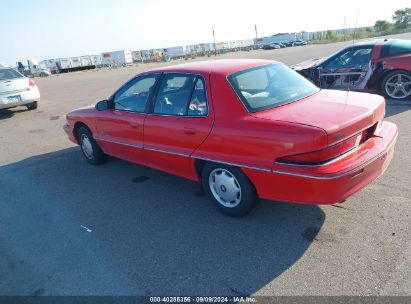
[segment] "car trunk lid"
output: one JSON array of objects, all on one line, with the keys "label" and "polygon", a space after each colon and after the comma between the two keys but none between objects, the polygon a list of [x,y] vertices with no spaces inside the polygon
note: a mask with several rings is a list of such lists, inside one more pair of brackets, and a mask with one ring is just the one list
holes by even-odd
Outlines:
[{"label": "car trunk lid", "polygon": [[30,90],[29,89],[29,79],[27,78],[22,78],[24,77],[20,78],[5,80],[1,80],[0,83],[0,95],[8,95],[16,93],[16,94]]},{"label": "car trunk lid", "polygon": [[375,127],[378,122],[382,120],[385,114],[385,101],[383,97],[376,95],[364,93],[339,91],[333,90],[322,90],[313,95],[289,104],[268,110],[252,113],[255,116],[264,119],[283,121],[311,126],[321,128],[327,133],[328,145],[335,144],[353,136],[364,130]]}]

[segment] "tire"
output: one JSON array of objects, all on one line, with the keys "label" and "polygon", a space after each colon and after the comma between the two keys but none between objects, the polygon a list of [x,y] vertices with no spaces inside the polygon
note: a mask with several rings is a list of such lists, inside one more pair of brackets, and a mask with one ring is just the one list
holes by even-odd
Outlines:
[{"label": "tire", "polygon": [[401,70],[396,70],[388,73],[384,78],[382,84],[381,89],[384,95],[389,98],[396,100],[404,100],[411,97],[411,73],[407,71]]},{"label": "tire", "polygon": [[204,190],[208,196],[217,206],[223,213],[229,216],[236,217],[243,216],[249,213],[255,206],[257,202],[257,196],[254,187],[244,173],[238,168],[220,164],[212,163],[206,163],[203,168],[202,173],[202,183]]},{"label": "tire", "polygon": [[36,100],[35,102],[33,102],[29,104],[26,105],[27,109],[29,110],[33,110],[38,108],[38,104]]},{"label": "tire", "polygon": [[78,129],[77,136],[81,150],[83,155],[90,164],[97,165],[103,164],[107,160],[107,156],[102,150],[97,143],[93,137],[91,132],[87,128],[82,126]]}]

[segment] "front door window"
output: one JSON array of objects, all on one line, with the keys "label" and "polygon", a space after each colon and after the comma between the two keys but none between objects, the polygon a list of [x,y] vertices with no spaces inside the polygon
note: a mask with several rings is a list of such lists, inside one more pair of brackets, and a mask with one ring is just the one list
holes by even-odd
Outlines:
[{"label": "front door window", "polygon": [[146,105],[154,87],[155,82],[159,76],[157,75],[151,75],[135,78],[137,79],[132,80],[123,87],[115,94],[114,101],[114,109],[119,111],[140,112],[140,113],[145,111]]},{"label": "front door window", "polygon": [[365,48],[359,48],[349,49],[337,55],[327,62],[325,68],[330,69],[337,69],[345,67],[367,65],[371,58],[372,47],[367,47]]},{"label": "front door window", "polygon": [[346,49],[325,62],[325,63],[319,71],[320,87],[332,89],[363,89],[370,76],[372,71],[370,65],[372,51],[372,47],[369,46],[365,47],[358,47]]}]

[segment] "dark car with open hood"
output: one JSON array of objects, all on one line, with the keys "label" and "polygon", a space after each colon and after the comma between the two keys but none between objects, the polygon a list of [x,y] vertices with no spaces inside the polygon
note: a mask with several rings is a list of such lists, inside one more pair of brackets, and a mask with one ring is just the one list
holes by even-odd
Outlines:
[{"label": "dark car with open hood", "polygon": [[376,92],[384,95],[389,98],[397,100],[409,99],[411,96],[411,40],[396,40],[380,39],[352,44],[326,58],[311,59],[295,65],[292,68],[310,80],[318,86],[327,89],[335,89]]}]

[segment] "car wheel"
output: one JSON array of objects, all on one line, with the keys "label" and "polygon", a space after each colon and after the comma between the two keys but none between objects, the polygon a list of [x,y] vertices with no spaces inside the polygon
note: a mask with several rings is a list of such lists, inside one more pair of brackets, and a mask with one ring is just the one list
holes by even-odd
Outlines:
[{"label": "car wheel", "polygon": [[387,74],[384,79],[382,85],[382,90],[386,97],[398,100],[402,100],[407,98],[411,96],[411,73],[406,71],[399,70],[397,71],[393,71]]},{"label": "car wheel", "polygon": [[91,133],[88,129],[84,127],[80,127],[78,131],[77,136],[82,152],[87,161],[91,164],[95,165],[99,165],[103,163],[107,160],[107,157],[98,145]]},{"label": "car wheel", "polygon": [[47,77],[48,75],[47,74],[42,72],[41,74],[40,72],[40,76],[43,77]]},{"label": "car wheel", "polygon": [[33,110],[38,108],[38,104],[36,100],[35,102],[33,102],[29,104],[26,105],[27,109],[29,110]]},{"label": "car wheel", "polygon": [[220,210],[227,215],[235,217],[239,216],[243,216],[249,213],[254,207],[257,201],[257,196],[253,186],[245,174],[239,168],[213,163],[206,163],[202,171],[202,183],[205,191],[212,201],[214,201]]}]

